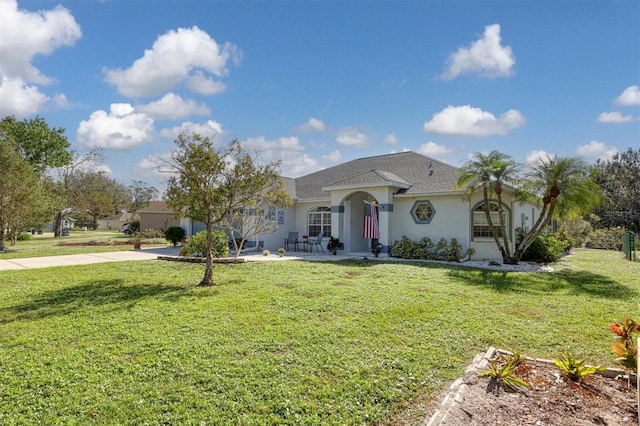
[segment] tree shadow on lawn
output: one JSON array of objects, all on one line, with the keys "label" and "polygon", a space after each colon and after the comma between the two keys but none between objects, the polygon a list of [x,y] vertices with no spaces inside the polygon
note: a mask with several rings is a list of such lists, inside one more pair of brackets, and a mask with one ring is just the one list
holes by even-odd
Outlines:
[{"label": "tree shadow on lawn", "polygon": [[114,309],[129,309],[136,305],[140,300],[151,297],[161,296],[168,299],[176,299],[187,294],[192,295],[192,288],[188,287],[152,284],[145,284],[127,285],[123,279],[109,279],[111,280],[89,281],[83,284],[35,294],[31,299],[20,304],[0,309],[0,324],[5,324],[17,321],[24,321],[35,320],[55,316],[69,315],[76,311],[88,308],[95,308],[103,306],[110,306]]},{"label": "tree shadow on lawn", "polygon": [[472,269],[466,270],[459,267],[448,272],[448,276],[464,284],[489,288],[501,293],[511,292],[518,293],[542,293],[565,292],[572,294],[584,294],[609,299],[627,300],[638,296],[637,290],[621,284],[607,276],[584,271],[576,271],[564,270],[553,272],[534,273],[520,272],[506,272]]}]

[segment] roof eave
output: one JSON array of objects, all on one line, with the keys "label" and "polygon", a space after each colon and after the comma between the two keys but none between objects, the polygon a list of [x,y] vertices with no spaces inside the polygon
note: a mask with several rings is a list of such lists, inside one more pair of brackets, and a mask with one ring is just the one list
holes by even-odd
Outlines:
[{"label": "roof eave", "polygon": [[388,187],[400,189],[408,189],[412,186],[410,184],[394,181],[387,181],[383,183],[358,184],[338,185],[330,185],[322,188],[323,191],[348,190],[359,189],[367,189],[383,187]]}]

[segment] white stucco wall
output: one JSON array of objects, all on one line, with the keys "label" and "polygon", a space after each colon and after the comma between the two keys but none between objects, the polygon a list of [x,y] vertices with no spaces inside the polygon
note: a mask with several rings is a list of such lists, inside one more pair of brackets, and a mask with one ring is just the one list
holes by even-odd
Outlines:
[{"label": "white stucco wall", "polygon": [[[436,244],[442,237],[449,241],[455,237],[465,250],[469,247],[469,211],[468,204],[460,194],[453,195],[405,197],[395,199],[392,224],[392,242],[400,239],[405,236],[412,240],[417,241],[427,236]],[[415,223],[411,211],[417,202],[426,202],[430,202],[435,212],[430,223]]]}]

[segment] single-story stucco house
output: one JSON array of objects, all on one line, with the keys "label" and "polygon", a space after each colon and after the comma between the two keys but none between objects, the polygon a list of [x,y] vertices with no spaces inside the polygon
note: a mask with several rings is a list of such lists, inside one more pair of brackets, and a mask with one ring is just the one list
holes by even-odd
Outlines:
[{"label": "single-story stucco house", "polygon": [[103,218],[97,219],[97,230],[109,230],[113,229],[118,230],[122,227],[122,225],[130,220],[132,216],[132,213],[123,210],[119,214]]},{"label": "single-story stucco house", "polygon": [[[283,178],[286,189],[294,200],[293,207],[275,211],[277,229],[274,233],[259,235],[246,246],[260,247],[274,251],[283,246],[290,232],[297,232],[300,238],[305,234],[312,238],[324,234],[324,247],[331,236],[337,237],[343,244],[344,253],[371,251],[371,240],[363,235],[366,202],[377,202],[377,220],[382,254],[388,253],[393,242],[405,236],[416,241],[428,236],[435,244],[443,237],[448,241],[455,237],[465,249],[473,247],[476,259],[501,259],[500,254],[486,224],[482,191],[477,191],[468,198],[462,190],[456,190],[455,185],[458,179],[457,168],[414,152],[404,152],[357,159],[297,178]],[[529,229],[539,216],[539,208],[532,204],[521,204],[507,188],[502,194],[504,209],[507,213],[507,231],[511,244],[515,245],[516,228]],[[202,225],[185,218],[179,224],[191,235],[203,229]],[[497,218],[498,213],[490,213]]]},{"label": "single-story stucco house", "polygon": [[180,226],[180,220],[176,218],[175,212],[167,206],[166,202],[158,201],[151,201],[148,206],[137,210],[136,212],[140,220],[140,230],[144,231],[149,229],[153,229],[163,231],[172,226]]}]

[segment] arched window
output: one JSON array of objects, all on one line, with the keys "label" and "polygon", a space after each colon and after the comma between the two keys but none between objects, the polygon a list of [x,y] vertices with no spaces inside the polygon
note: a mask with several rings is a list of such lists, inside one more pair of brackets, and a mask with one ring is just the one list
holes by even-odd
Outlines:
[{"label": "arched window", "polygon": [[331,237],[331,209],[328,207],[318,207],[313,209],[308,212],[308,235],[311,237],[317,237],[320,233],[324,233],[324,236]]},{"label": "arched window", "polygon": [[[480,203],[473,209],[473,237],[492,237],[491,231],[485,213],[485,203]],[[500,226],[498,203],[494,202],[490,202],[490,212],[491,220],[498,234],[498,238],[502,238],[502,230]],[[505,215],[505,222],[508,228],[510,223],[508,210],[503,208],[503,211]]]}]

